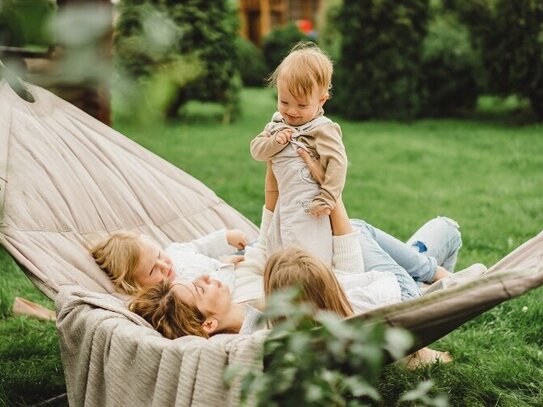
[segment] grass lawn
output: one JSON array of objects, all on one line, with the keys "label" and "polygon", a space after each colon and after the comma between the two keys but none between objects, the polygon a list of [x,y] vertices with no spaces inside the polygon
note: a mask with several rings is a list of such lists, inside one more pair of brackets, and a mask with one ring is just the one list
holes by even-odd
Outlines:
[{"label": "grass lawn", "polygon": [[[477,261],[491,265],[517,246],[543,229],[543,126],[519,125],[515,111],[496,108],[487,99],[484,104],[486,113],[463,120],[424,120],[411,123],[381,122],[355,123],[336,118],[342,127],[350,164],[344,199],[351,217],[360,217],[404,240],[429,218],[439,215],[450,216],[460,222],[464,243],[458,266],[459,270]],[[390,366],[385,370],[380,386],[386,407],[396,405],[400,395],[421,380],[433,379],[436,391],[447,393],[453,406],[543,406],[543,287],[519,298],[497,307],[458,329],[432,346],[437,349],[450,351],[456,361],[449,365],[438,365],[415,372],[407,372],[396,366]],[[220,125],[220,110],[197,104],[190,105],[184,122],[179,124],[162,124],[149,128],[141,128],[127,121],[116,120],[116,128],[147,148],[204,182],[225,200],[256,223],[263,200],[264,165],[251,160],[248,148],[249,141],[266,123],[274,109],[274,101],[270,91],[249,89],[243,92],[244,117],[230,125]],[[30,405],[65,392],[55,324],[13,317],[10,309],[14,296],[21,296],[51,307],[52,303],[34,288],[4,251],[0,248],[0,406]]]}]

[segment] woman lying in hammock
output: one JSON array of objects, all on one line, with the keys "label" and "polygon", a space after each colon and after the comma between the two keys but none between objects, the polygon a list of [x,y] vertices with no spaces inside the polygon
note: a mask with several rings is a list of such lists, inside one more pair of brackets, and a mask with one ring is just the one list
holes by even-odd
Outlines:
[{"label": "woman lying in hammock", "polygon": [[[232,298],[236,303],[263,298],[262,274],[266,258],[266,249],[262,243],[265,239],[260,239],[255,246],[247,246],[245,256],[223,257],[234,249],[230,246],[240,248],[246,245],[244,236],[237,230],[227,231],[223,230],[189,243],[173,243],[164,251],[148,237],[126,232],[116,233],[94,247],[91,252],[100,267],[108,273],[116,287],[130,294],[164,279],[173,281],[177,278],[188,280],[207,274],[233,290]],[[445,275],[454,269],[458,251],[461,246],[461,237],[455,222],[439,216],[423,225],[406,244],[362,221],[353,220],[352,225],[359,233],[358,238],[364,261],[357,271],[373,271],[364,278],[369,278],[377,272],[391,272],[399,283],[402,300],[418,297],[420,293],[416,282],[433,282],[437,275]],[[265,234],[276,202],[266,192],[266,202],[262,217],[261,236]],[[315,178],[320,181],[323,175],[322,169],[302,150],[301,154]],[[390,297],[382,298],[384,294],[379,292],[377,297],[358,310],[363,311],[383,305],[383,300],[390,302]],[[274,189],[272,177],[267,176],[266,191]],[[384,278],[385,274],[381,273],[380,277]],[[418,249],[424,249],[422,254]]]},{"label": "woman lying in hammock", "polygon": [[[264,289],[267,296],[278,289],[293,285],[299,285],[302,289],[302,299],[314,305],[316,310],[320,309],[332,311],[343,317],[348,317],[360,312],[360,304],[370,298],[374,298],[375,280],[384,285],[376,289],[384,289],[382,301],[386,303],[400,300],[399,285],[392,274],[373,272],[387,277],[383,280],[365,277],[370,273],[355,270],[362,262],[362,256],[358,239],[359,232],[354,230],[347,216],[343,203],[340,199],[330,216],[334,233],[333,246],[333,260],[336,267],[335,274],[318,258],[300,249],[288,248],[274,253],[266,263],[263,279]],[[172,339],[187,335],[194,335],[206,337],[219,333],[232,333],[249,334],[263,327],[259,318],[260,312],[248,305],[233,302],[227,287],[207,276],[203,276],[191,282],[162,282],[139,292],[129,305],[130,309],[144,318],[165,337]],[[419,359],[449,361],[449,354],[424,348]],[[396,293],[396,298],[390,297],[387,291]]]}]

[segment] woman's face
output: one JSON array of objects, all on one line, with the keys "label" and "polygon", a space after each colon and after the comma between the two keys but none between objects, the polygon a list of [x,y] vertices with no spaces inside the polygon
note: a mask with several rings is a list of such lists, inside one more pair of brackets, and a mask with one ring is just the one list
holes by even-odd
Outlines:
[{"label": "woman's face", "polygon": [[212,279],[207,275],[205,275],[196,279],[191,282],[187,281],[178,282],[173,285],[172,289],[177,296],[186,304],[190,306],[196,306],[206,318],[211,317],[220,320],[222,316],[227,313],[232,303],[230,291],[227,286],[222,284],[220,281]]}]

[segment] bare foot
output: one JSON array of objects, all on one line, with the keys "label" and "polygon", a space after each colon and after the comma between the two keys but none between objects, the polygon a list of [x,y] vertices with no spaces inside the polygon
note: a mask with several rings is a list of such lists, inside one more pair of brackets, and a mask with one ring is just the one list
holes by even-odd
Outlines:
[{"label": "bare foot", "polygon": [[14,316],[25,316],[38,319],[51,321],[55,321],[56,319],[55,311],[46,308],[40,305],[20,297],[15,297],[12,308],[12,312]]},{"label": "bare foot", "polygon": [[449,352],[443,352],[435,350],[425,347],[410,355],[406,356],[403,360],[405,367],[409,370],[414,370],[427,365],[437,363],[450,363],[453,359]]},{"label": "bare foot", "polygon": [[437,266],[436,272],[433,281],[432,279],[432,283],[433,283],[442,279],[450,277],[451,273],[447,270],[444,268],[440,266]]}]

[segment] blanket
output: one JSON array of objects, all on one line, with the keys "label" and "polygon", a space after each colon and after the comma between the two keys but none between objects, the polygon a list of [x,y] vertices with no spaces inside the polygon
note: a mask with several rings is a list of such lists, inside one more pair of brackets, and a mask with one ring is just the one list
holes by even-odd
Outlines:
[{"label": "blanket", "polygon": [[196,406],[235,406],[239,405],[240,380],[235,380],[230,388],[226,388],[223,380],[225,369],[229,366],[262,369],[262,360],[259,356],[268,331],[262,330],[250,335],[216,335],[209,339],[189,336],[173,340],[165,339],[144,320],[128,310],[124,301],[107,294],[89,292],[75,286],[63,286],[57,296],[57,326],[70,406]]}]

